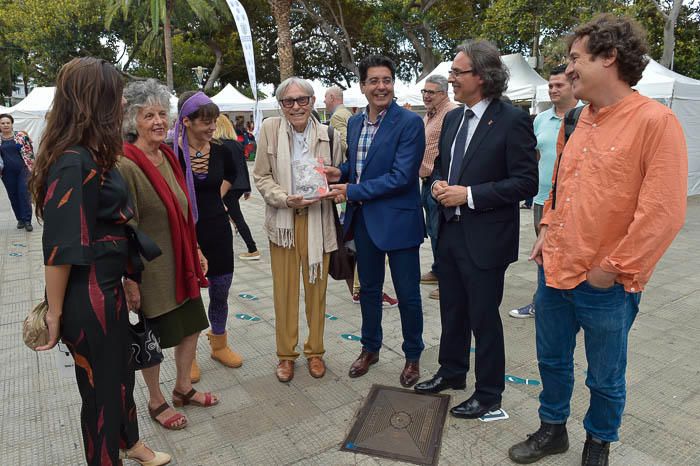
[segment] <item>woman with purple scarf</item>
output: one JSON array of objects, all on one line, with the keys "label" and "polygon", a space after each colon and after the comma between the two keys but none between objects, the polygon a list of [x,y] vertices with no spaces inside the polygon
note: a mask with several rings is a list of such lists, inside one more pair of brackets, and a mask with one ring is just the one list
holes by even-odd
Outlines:
[{"label": "woman with purple scarf", "polygon": [[[208,262],[209,295],[210,299],[208,313],[211,330],[207,334],[211,348],[211,357],[228,367],[241,367],[243,358],[229,348],[227,337],[226,325],[228,314],[227,299],[232,282],[234,265],[233,252],[233,236],[228,216],[222,199],[231,188],[230,180],[235,179],[235,169],[231,153],[220,141],[213,139],[219,108],[202,92],[189,91],[182,94],[178,103],[179,114],[176,123],[173,143],[185,173],[187,185],[193,199],[192,206],[195,219],[198,242]],[[192,373],[193,381],[199,377],[199,371],[195,358]]]}]

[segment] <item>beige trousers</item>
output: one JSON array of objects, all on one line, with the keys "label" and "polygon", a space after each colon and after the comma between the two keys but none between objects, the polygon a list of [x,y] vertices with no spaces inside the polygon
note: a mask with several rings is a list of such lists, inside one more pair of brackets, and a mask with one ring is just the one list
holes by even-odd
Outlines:
[{"label": "beige trousers", "polygon": [[300,209],[295,216],[294,226],[295,246],[291,248],[284,248],[270,243],[270,251],[276,324],[276,337],[277,355],[280,360],[295,360],[299,355],[297,348],[298,342],[300,266],[304,286],[306,318],[309,331],[308,338],[304,345],[304,354],[307,358],[314,357],[321,357],[324,353],[323,337],[325,321],[325,307],[328,271],[330,254],[324,253],[322,272],[313,284],[309,283],[307,209]]}]

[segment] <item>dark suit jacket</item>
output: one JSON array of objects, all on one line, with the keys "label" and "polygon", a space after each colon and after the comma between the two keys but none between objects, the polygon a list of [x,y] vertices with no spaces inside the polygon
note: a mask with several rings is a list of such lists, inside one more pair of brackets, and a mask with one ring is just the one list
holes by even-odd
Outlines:
[{"label": "dark suit jacket", "polygon": [[345,233],[351,228],[353,216],[360,203],[369,235],[376,246],[385,251],[395,250],[418,246],[423,242],[425,228],[419,189],[418,172],[425,148],[425,137],[422,119],[416,114],[400,107],[394,101],[388,109],[370,146],[362,173],[360,183],[356,183],[356,166],[358,145],[364,117],[362,112],[349,119],[347,161],[341,166],[342,176],[341,181],[350,183],[347,190],[348,205],[345,215]]},{"label": "dark suit jacket", "polygon": [[[463,160],[458,184],[471,187],[472,197],[475,209],[470,209],[466,203],[461,206],[462,225],[466,249],[477,266],[483,269],[502,267],[517,260],[519,239],[519,201],[532,197],[538,192],[538,176],[535,145],[536,140],[530,119],[526,113],[495,98],[489,105],[479,122]],[[433,181],[446,180],[449,172],[452,145],[460,124],[464,109],[458,108],[446,114],[439,141],[439,154],[436,159],[432,176]],[[439,210],[439,229],[446,223],[441,204]]]}]

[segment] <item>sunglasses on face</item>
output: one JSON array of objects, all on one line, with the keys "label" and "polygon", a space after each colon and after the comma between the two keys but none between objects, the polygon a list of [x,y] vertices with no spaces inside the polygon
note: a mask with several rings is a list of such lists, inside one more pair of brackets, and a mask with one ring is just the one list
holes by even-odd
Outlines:
[{"label": "sunglasses on face", "polygon": [[310,101],[311,97],[309,96],[303,96],[295,98],[284,98],[279,100],[280,104],[285,108],[292,108],[296,102],[300,107],[304,107],[308,105]]}]

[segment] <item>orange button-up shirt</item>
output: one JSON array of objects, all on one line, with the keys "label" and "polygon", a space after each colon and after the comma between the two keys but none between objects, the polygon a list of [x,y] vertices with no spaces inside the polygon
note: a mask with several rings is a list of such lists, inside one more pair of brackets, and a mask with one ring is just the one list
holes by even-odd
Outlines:
[{"label": "orange button-up shirt", "polygon": [[[687,149],[683,132],[678,120],[670,109],[655,101],[640,95],[635,91],[613,105],[601,108],[594,116],[588,106],[582,111],[576,128],[565,147],[560,163],[555,210],[551,209],[552,193],[545,203],[542,224],[548,226],[543,245],[543,259],[547,286],[559,289],[572,289],[585,280],[587,272],[596,266],[618,275],[617,280],[629,293],[642,291],[658,262],[684,223],[686,213],[688,164]],[[557,147],[558,154],[564,146],[564,125],[561,127]]]},{"label": "orange button-up shirt", "polygon": [[419,177],[424,178],[431,175],[434,167],[434,162],[438,154],[439,150],[438,144],[441,131],[446,113],[456,108],[456,104],[450,101],[449,96],[435,108],[434,112],[426,114],[423,119],[425,127],[426,145],[423,159],[419,171]]}]

